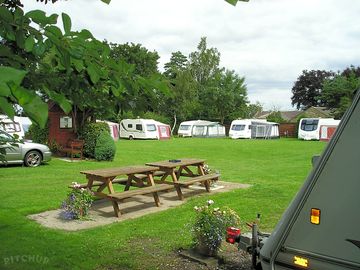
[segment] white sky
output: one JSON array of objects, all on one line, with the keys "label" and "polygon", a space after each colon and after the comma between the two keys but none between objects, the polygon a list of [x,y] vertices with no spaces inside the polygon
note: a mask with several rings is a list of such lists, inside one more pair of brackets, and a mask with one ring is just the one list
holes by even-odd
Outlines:
[{"label": "white sky", "polygon": [[277,108],[283,110],[291,109],[291,89],[298,76],[306,69],[342,70],[351,65],[360,66],[360,1],[350,0],[250,0],[250,2],[239,2],[235,8],[222,0],[112,0],[109,6],[98,0],[69,0],[45,5],[34,0],[25,0],[25,10],[41,9],[51,13],[65,12],[71,16],[74,30],[88,29],[100,40],[106,39],[111,42],[122,44],[127,42],[140,43],[151,51],[156,50],[160,56],[159,70],[163,70],[164,63],[168,62],[172,52],[180,51],[187,56],[195,50],[202,36],[207,36],[208,47],[215,47],[221,52],[221,66],[234,70],[241,76],[246,78],[249,99],[252,103],[259,101],[267,109]]}]

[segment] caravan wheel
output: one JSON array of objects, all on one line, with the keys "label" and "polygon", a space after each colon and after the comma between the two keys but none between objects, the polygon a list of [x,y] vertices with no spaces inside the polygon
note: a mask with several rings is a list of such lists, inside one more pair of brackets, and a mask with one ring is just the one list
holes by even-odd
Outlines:
[{"label": "caravan wheel", "polygon": [[129,138],[129,140],[133,140],[134,139],[132,135],[130,135]]}]

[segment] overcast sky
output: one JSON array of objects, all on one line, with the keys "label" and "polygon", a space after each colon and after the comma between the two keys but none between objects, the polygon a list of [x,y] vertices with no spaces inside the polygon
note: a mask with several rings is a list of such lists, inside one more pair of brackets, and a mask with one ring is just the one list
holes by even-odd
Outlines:
[{"label": "overcast sky", "polygon": [[277,108],[283,110],[295,109],[291,106],[291,89],[298,76],[306,69],[342,70],[351,65],[360,66],[360,1],[352,0],[250,0],[250,2],[240,2],[234,7],[221,0],[112,0],[109,6],[98,0],[68,0],[46,5],[30,0],[25,0],[25,10],[42,9],[49,13],[58,13],[65,12],[71,16],[74,30],[89,29],[97,39],[123,44],[127,42],[140,43],[151,51],[156,51],[160,54],[159,68],[162,72],[164,63],[168,62],[172,52],[180,51],[187,56],[195,50],[202,36],[207,36],[208,47],[215,47],[221,52],[221,66],[234,70],[241,76],[245,77],[250,101],[254,104],[257,100],[267,109]]}]

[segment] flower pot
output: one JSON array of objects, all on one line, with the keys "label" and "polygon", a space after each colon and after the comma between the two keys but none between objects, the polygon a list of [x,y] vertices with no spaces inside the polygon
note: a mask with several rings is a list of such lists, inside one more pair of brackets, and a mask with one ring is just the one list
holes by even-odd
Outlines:
[{"label": "flower pot", "polygon": [[197,245],[196,244],[195,250],[198,254],[209,257],[213,257],[217,255],[218,249],[213,249],[209,247],[204,243],[200,241]]}]

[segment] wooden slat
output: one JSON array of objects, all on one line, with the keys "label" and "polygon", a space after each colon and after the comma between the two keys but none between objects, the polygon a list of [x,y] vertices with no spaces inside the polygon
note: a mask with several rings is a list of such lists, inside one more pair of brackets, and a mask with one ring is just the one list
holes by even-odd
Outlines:
[{"label": "wooden slat", "polygon": [[146,165],[159,167],[162,168],[173,168],[181,166],[185,166],[196,165],[206,162],[205,161],[204,159],[193,159],[185,158],[183,159],[179,159],[179,162],[172,162],[168,160],[165,161],[153,162],[146,163]]},{"label": "wooden slat", "polygon": [[80,173],[93,176],[97,176],[106,178],[109,177],[115,177],[120,175],[139,174],[144,174],[156,171],[160,170],[159,169],[158,167],[144,166],[126,166],[128,167],[123,167],[104,169],[93,170],[81,171]]},{"label": "wooden slat", "polygon": [[177,184],[183,186],[188,186],[197,182],[201,182],[218,179],[220,175],[215,173],[213,174],[209,174],[195,177],[189,178],[183,181],[178,181]]},{"label": "wooden slat", "polygon": [[111,199],[120,200],[127,198],[128,198],[139,195],[143,195],[161,191],[169,190],[175,187],[172,185],[166,184],[162,184],[160,185],[152,186],[143,188],[135,189],[137,190],[132,190],[121,192],[110,194],[107,197]]}]

